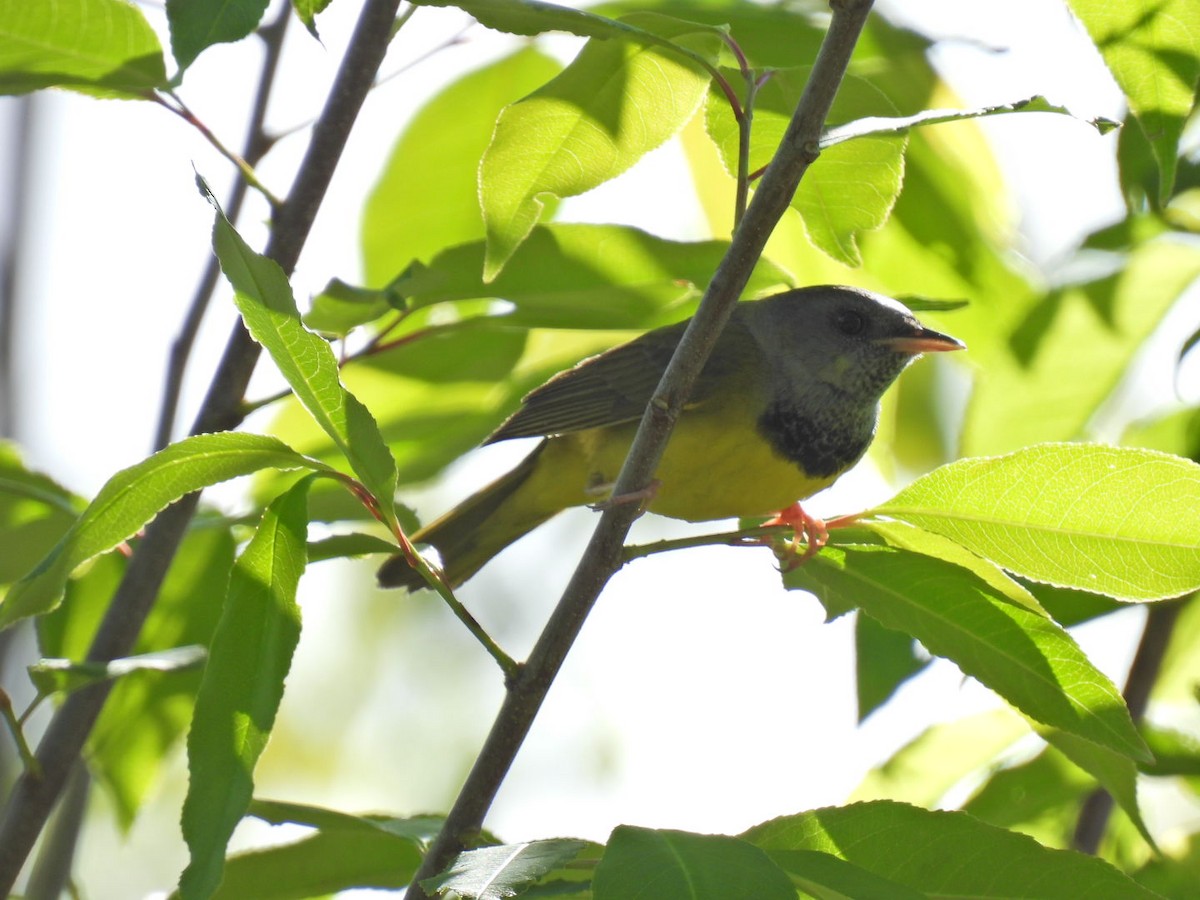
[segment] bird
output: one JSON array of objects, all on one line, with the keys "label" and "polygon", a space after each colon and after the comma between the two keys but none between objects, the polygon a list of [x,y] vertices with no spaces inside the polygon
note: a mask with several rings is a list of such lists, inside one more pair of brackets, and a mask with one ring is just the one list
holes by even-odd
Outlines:
[{"label": "bird", "polygon": [[[875,434],[882,395],[908,365],[922,354],[966,349],[957,339],[926,327],[900,301],[856,287],[825,285],[794,289],[765,298],[738,302],[683,406],[651,485],[640,500],[649,512],[693,522],[777,514],[773,521],[792,524],[808,538],[808,553],[817,551],[826,538],[823,523],[805,513],[799,503],[832,484],[864,455]],[[687,321],[655,329],[564,370],[527,395],[520,406],[483,443],[538,436],[540,441],[516,467],[412,535],[413,544],[431,545],[440,553],[442,578],[450,588],[462,584],[508,545],[568,507],[603,503],[609,496],[640,420],[685,329]],[[402,553],[389,558],[378,571],[379,586],[417,589],[426,583]]]}]

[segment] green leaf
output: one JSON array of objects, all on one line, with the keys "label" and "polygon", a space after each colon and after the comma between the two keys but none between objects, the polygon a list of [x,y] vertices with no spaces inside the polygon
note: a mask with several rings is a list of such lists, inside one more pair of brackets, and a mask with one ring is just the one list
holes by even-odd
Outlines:
[{"label": "green leaf", "polygon": [[[535,0],[420,0],[414,5],[457,7],[467,12],[487,27],[511,34],[533,36],[553,31],[560,31],[584,37],[607,38],[646,38],[646,33],[630,25],[586,11]],[[651,43],[662,39],[651,37]]]},{"label": "green leaf", "polygon": [[324,897],[352,888],[401,889],[409,884],[421,861],[421,853],[411,841],[382,832],[338,831],[321,831],[295,842],[260,850],[232,855],[225,864],[223,881],[211,896],[213,900],[297,900],[301,898]]},{"label": "green leaf", "polygon": [[945,536],[1014,573],[1035,580],[1136,601],[1171,598],[1200,588],[1200,466],[1193,462],[1148,450],[1080,444],[1045,444],[998,457],[961,460],[927,474],[873,511]]},{"label": "green leaf", "polygon": [[214,900],[297,900],[354,888],[397,889],[408,885],[420,862],[421,851],[436,835],[444,820],[436,817],[395,818],[379,815],[356,815],[300,804],[254,799],[246,812],[271,824],[292,823],[318,829],[317,833],[296,842],[231,856],[226,861],[222,883],[213,896]]},{"label": "green leaf", "polygon": [[1021,583],[1034,594],[1040,604],[1055,621],[1066,627],[1092,620],[1124,608],[1126,604],[1110,597],[1094,593],[1058,587],[1021,578]]},{"label": "green leaf", "polygon": [[885,628],[869,616],[859,615],[855,622],[855,658],[858,722],[862,722],[873,712],[883,706],[901,685],[927,667],[929,660],[921,658],[917,652],[916,643],[911,636]]},{"label": "green leaf", "polygon": [[1145,4],[1110,3],[1105,0],[1069,0],[1070,7],[1084,24],[1128,101],[1153,147],[1161,173],[1159,203],[1163,206],[1171,196],[1177,162],[1179,140],[1192,109],[1197,78],[1200,73],[1200,9],[1194,0],[1158,0]]},{"label": "green leaf", "polygon": [[[564,197],[578,195],[619,175],[682,128],[702,102],[710,77],[701,65],[675,51],[656,46],[592,39],[558,77],[502,112],[480,167],[480,191],[487,238],[484,280],[493,280],[542,216],[545,195]],[[628,16],[626,21],[667,38],[714,64],[722,41],[710,28],[647,14]]]},{"label": "green leaf", "polygon": [[26,668],[39,694],[46,695],[59,692],[71,692],[92,684],[115,679],[136,672],[148,671],[163,672],[178,671],[199,666],[206,657],[205,647],[193,645],[178,648],[116,659],[109,662],[81,662],[60,658],[43,658]]},{"label": "green leaf", "polygon": [[303,317],[303,325],[320,334],[338,337],[343,337],[356,328],[381,318],[394,308],[392,293],[387,289],[373,289],[358,287],[335,278],[330,280],[322,292],[313,298],[310,309]]},{"label": "green leaf", "polygon": [[[555,372],[612,343],[612,336],[587,335],[589,339],[541,340],[527,351],[527,333],[487,320],[473,320],[430,331],[346,368],[343,375],[352,391],[369,403],[397,460],[400,478],[405,484],[427,480],[484,439],[528,391]],[[337,451],[329,437],[292,397],[283,402],[270,430],[321,458],[336,459]],[[345,491],[315,488],[310,508],[314,517],[329,521],[361,519],[367,514],[362,504]],[[255,486],[255,495],[261,502],[277,493],[283,480],[275,473],[264,473]]]},{"label": "green leaf", "polygon": [[811,591],[828,607],[851,602],[889,628],[913,635],[933,654],[953,660],[964,673],[979,680],[1031,718],[1088,739],[1134,759],[1148,759],[1148,753],[1115,686],[1089,662],[1072,638],[1058,624],[1014,602],[965,568],[933,558],[879,545],[828,545],[819,556],[784,577],[788,587]]},{"label": "green leaf", "polygon": [[1072,841],[1081,806],[1089,793],[1096,789],[1095,780],[1070,762],[1052,746],[1047,746],[1031,759],[1005,767],[991,774],[963,806],[963,811],[989,824],[1026,834],[1047,846],[1068,847]]},{"label": "green leaf", "polygon": [[0,0],[0,93],[19,94],[53,86],[101,92],[131,99],[145,99],[148,92],[165,84],[166,76],[161,47],[154,31],[137,7],[122,0],[60,0],[56,2],[30,2],[26,0]]},{"label": "green leaf", "polygon": [[[119,827],[128,831],[138,812],[172,762],[174,750],[187,729],[203,673],[189,670],[166,677],[124,679],[114,687],[88,739],[87,754],[91,771],[110,796]],[[138,652],[151,653],[183,644],[209,645],[221,614],[219,599],[225,594],[237,543],[225,524],[207,525],[197,520],[187,534],[169,568],[158,597],[140,633],[135,648]],[[39,636],[44,646],[54,628],[51,621],[64,616],[78,641],[80,628],[92,620],[84,644],[74,655],[84,654],[124,570],[125,559],[118,554],[111,554],[100,561],[121,560],[122,566],[106,587],[86,598],[77,580],[70,582],[64,603],[52,615],[38,620]],[[82,600],[92,607],[84,610],[74,608]]]},{"label": "green leaf", "polygon": [[821,809],[776,819],[751,829],[742,838],[769,851],[810,850],[831,854],[878,876],[895,881],[936,898],[970,897],[990,900],[1044,898],[1103,900],[1149,900],[1157,895],[1138,886],[1133,880],[1103,860],[1075,852],[1045,848],[1029,837],[993,827],[960,812],[935,812],[892,802],[884,801]]},{"label": "green leaf", "polygon": [[270,735],[300,632],[300,612],[295,600],[296,589],[306,564],[307,496],[311,475],[269,505],[255,534],[233,567],[221,619],[215,634],[188,737],[189,785],[182,816],[183,833],[191,859],[180,880],[180,894],[186,898],[209,898],[221,882],[226,846],[235,826],[245,813],[253,790],[253,771]]},{"label": "green leaf", "polygon": [[28,560],[42,558],[63,535],[86,506],[86,502],[48,477],[26,467],[15,444],[0,440],[0,545],[6,549],[0,555],[0,584],[9,584],[27,572]]},{"label": "green leaf", "polygon": [[495,900],[515,896],[550,872],[568,863],[587,845],[585,841],[567,839],[553,839],[510,845],[500,845],[465,851],[458,856],[447,871],[421,882],[421,886],[428,892],[437,893],[451,892],[464,900]]},{"label": "green leaf", "polygon": [[418,111],[397,141],[363,209],[361,241],[365,278],[369,285],[384,285],[413,260],[426,262],[442,249],[484,238],[485,232],[479,198],[479,167],[501,110],[552,79],[562,68],[560,64],[534,48],[526,48],[455,81]]},{"label": "green leaf", "polygon": [[235,291],[235,301],[251,336],[268,351],[301,404],[337,446],[378,504],[385,523],[395,523],[394,498],[397,480],[396,465],[369,410],[340,382],[338,362],[328,342],[304,328],[286,276],[276,262],[251,250],[218,207],[213,240],[214,248],[224,272]]},{"label": "green leaf", "polygon": [[1157,776],[1186,776],[1194,778],[1200,775],[1200,736],[1175,729],[1143,725],[1143,734],[1154,755],[1154,762],[1143,766],[1142,770],[1145,774]]},{"label": "green leaf", "polygon": [[[1013,113],[1030,112],[1054,113],[1077,118],[1066,107],[1051,103],[1040,94],[1029,98],[1011,103],[976,108],[969,110],[926,110],[911,116],[893,117],[867,117],[825,129],[820,140],[820,147],[824,149],[854,138],[876,135],[905,133],[912,128]],[[1102,117],[1090,120],[1079,119],[1093,127],[1102,135],[1114,129],[1120,127],[1120,123]]]},{"label": "green leaf", "polygon": [[1054,729],[1040,730],[1046,740],[1073,763],[1093,777],[1116,801],[1129,818],[1151,849],[1158,853],[1158,848],[1143,819],[1138,801],[1137,783],[1138,769],[1132,760],[1090,742]]},{"label": "green leaf", "polygon": [[31,572],[12,586],[0,607],[0,628],[7,627],[22,618],[47,612],[59,605],[67,578],[77,567],[131,537],[167,505],[201,488],[266,468],[332,471],[321,462],[302,456],[275,438],[241,433],[218,433],[189,437],[114,475],[58,544]]},{"label": "green leaf", "polygon": [[[390,288],[417,308],[437,303],[493,296],[511,303],[515,309],[502,316],[505,324],[557,328],[647,329],[676,321],[690,314],[729,245],[726,241],[673,242],[627,226],[575,224],[536,226],[496,279],[486,283],[480,275],[485,250],[482,243],[473,243],[442,252],[427,266],[416,265],[393,282]],[[759,259],[744,293],[751,296],[793,284],[790,275],[767,260]]]},{"label": "green leaf", "polygon": [[1048,615],[1033,594],[1024,586],[1009,576],[996,564],[939,533],[923,530],[905,521],[890,521],[868,520],[862,523],[866,529],[881,536],[891,546],[932,557],[964,567],[979,577],[999,594],[1043,616]]},{"label": "green leaf", "polygon": [[308,547],[308,561],[312,563],[336,558],[357,557],[380,553],[391,555],[396,552],[396,544],[374,535],[357,532],[339,535],[310,543]]},{"label": "green leaf", "polygon": [[395,837],[403,837],[418,846],[427,846],[437,835],[444,823],[444,818],[435,816],[422,816],[399,818],[375,814],[352,814],[326,808],[302,804],[261,799],[253,799],[246,813],[269,823],[277,825],[289,823],[302,825],[328,832],[341,830],[356,831],[379,831]]},{"label": "green leaf", "polygon": [[[860,234],[882,226],[895,203],[903,182],[905,140],[893,134],[873,135],[823,150],[817,162],[808,170],[791,204],[800,213],[812,243],[832,258],[852,267],[862,264],[857,241]],[[751,135],[749,171],[765,168],[779,146],[811,71],[811,66],[776,71],[757,94]],[[829,122],[852,122],[864,117],[896,113],[896,109],[883,91],[866,79],[849,75],[842,83],[829,116]],[[727,172],[737,172],[738,128],[726,99],[715,87],[710,90],[706,114],[707,131],[720,150]],[[735,71],[725,70],[726,77],[736,83],[740,77]]]},{"label": "green leaf", "polygon": [[[179,738],[185,733],[201,677],[199,670],[185,670],[162,677],[122,679],[115,684],[88,739],[86,753],[91,773],[109,796],[118,826],[126,832],[132,825],[140,807],[157,784]],[[213,600],[225,594],[236,543],[227,525],[200,512],[175,555],[134,648],[134,653],[149,654],[185,645],[208,646],[220,614],[220,603]],[[98,627],[127,568],[127,559],[120,554],[109,554],[96,560],[84,573],[68,582],[62,605],[36,621],[39,646],[43,655],[85,659]]]},{"label": "green leaf", "polygon": [[[968,122],[945,128],[916,129],[910,134],[905,155],[904,187],[885,227],[862,236],[865,266],[874,287],[894,297],[912,294],[971,298],[971,305],[954,315],[952,332],[967,343],[973,365],[992,374],[993,356],[1008,356],[1007,337],[1037,296],[1026,271],[1016,269],[1012,263],[1010,215],[1005,183],[989,146],[977,124]],[[891,81],[877,80],[884,87],[905,79],[905,73],[888,71]],[[793,265],[791,258],[776,250],[785,265]]]},{"label": "green leaf", "polygon": [[974,383],[963,436],[963,452],[969,455],[1004,452],[1041,441],[1072,440],[1086,434],[1087,425],[1121,381],[1137,353],[1187,286],[1200,274],[1200,249],[1177,241],[1161,240],[1137,247],[1117,273],[1094,281],[1057,290],[1031,305],[1015,301],[1008,311],[983,304],[959,317],[976,328],[959,329],[956,317],[955,334],[967,343],[976,365],[988,374]]},{"label": "green leaf", "polygon": [[927,728],[867,774],[851,795],[850,800],[895,800],[925,807],[942,806],[952,790],[996,763],[998,757],[1030,733],[1028,722],[1007,707]]},{"label": "green leaf", "polygon": [[702,835],[676,831],[620,826],[612,832],[606,850],[595,871],[593,893],[595,900],[764,900],[795,900],[795,891],[788,878],[761,850],[739,839],[720,835]]},{"label": "green leaf", "polygon": [[181,73],[206,49],[215,44],[241,40],[255,30],[268,6],[268,0],[167,0],[166,6],[173,53]]},{"label": "green leaf", "polygon": [[1133,873],[1138,882],[1145,888],[1157,891],[1163,897],[1176,898],[1188,896],[1200,880],[1200,835],[1193,831],[1190,835],[1182,836],[1178,847],[1169,855],[1147,860],[1139,859]]},{"label": "green leaf", "polygon": [[1170,639],[1153,689],[1152,700],[1155,705],[1175,710],[1176,715],[1191,715],[1200,696],[1200,654],[1195,651],[1200,645],[1200,595],[1194,595],[1185,601],[1172,629]]},{"label": "green leaf", "polygon": [[320,39],[315,25],[315,16],[323,11],[328,7],[332,0],[292,0],[292,5],[297,15],[312,36]]},{"label": "green leaf", "polygon": [[797,885],[819,900],[921,900],[929,895],[881,877],[831,854],[808,850],[775,850],[767,854],[780,868],[792,875]]}]

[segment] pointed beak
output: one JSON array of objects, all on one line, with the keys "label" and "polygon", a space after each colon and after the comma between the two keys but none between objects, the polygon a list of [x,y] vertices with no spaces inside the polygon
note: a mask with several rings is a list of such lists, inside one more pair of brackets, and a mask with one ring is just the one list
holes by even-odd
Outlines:
[{"label": "pointed beak", "polygon": [[924,353],[946,352],[966,349],[966,345],[960,341],[948,335],[927,328],[921,327],[913,334],[879,339],[879,343],[897,351],[915,356]]}]

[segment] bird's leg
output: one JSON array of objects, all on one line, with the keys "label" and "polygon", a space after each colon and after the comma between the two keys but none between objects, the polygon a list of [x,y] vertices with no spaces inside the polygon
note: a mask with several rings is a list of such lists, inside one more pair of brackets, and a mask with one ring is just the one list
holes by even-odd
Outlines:
[{"label": "bird's leg", "polygon": [[[781,511],[772,519],[763,523],[763,527],[779,525],[788,525],[793,529],[794,537],[791,547],[791,558],[785,563],[787,572],[804,564],[823,548],[829,539],[828,529],[824,521],[805,512],[798,501]],[[802,553],[797,550],[797,544],[802,538],[806,545]]]}]

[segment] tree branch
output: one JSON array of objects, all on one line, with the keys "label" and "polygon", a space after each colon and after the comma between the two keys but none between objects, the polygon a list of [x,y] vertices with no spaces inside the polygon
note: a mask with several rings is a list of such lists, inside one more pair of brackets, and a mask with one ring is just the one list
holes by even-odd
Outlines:
[{"label": "tree branch", "polygon": [[[307,238],[353,124],[384,57],[400,0],[366,0],[360,17],[290,193],[278,213],[266,253],[290,275]],[[8,896],[112,687],[108,682],[71,694],[51,721],[39,745],[38,758],[44,772],[40,779],[24,774],[15,785],[0,820],[0,896]],[[89,660],[108,660],[130,653],[199,500],[194,493],[165,510],[147,529],[112,600],[89,652]],[[225,430],[240,424],[240,404],[260,351],[239,322],[230,338],[191,433]]]},{"label": "tree branch", "polygon": [[[818,142],[826,118],[872,4],[872,0],[831,0],[833,16],[808,82],[780,146],[734,234],[733,239],[646,410],[612,495],[632,494],[649,484],[683,405],[779,219],[786,210],[805,171],[819,154]],[[419,882],[445,869],[479,828],[569,650],[603,587],[621,564],[623,540],[639,511],[635,504],[615,504],[603,513],[579,565],[522,670],[509,684],[504,703],[454,805],[407,892],[408,900],[428,900]]]}]

